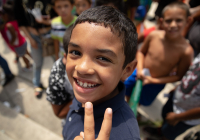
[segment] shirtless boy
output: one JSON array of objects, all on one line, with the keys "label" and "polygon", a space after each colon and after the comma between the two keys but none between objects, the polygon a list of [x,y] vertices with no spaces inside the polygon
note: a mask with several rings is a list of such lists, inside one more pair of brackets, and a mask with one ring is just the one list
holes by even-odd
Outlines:
[{"label": "shirtless boy", "polygon": [[[188,69],[191,63],[193,56],[193,48],[189,45],[181,34],[184,28],[186,27],[189,15],[189,8],[184,4],[180,2],[176,2],[166,6],[163,10],[163,18],[161,19],[163,30],[155,31],[148,35],[144,42],[143,46],[141,48],[137,53],[136,59],[138,60],[137,71],[132,72],[134,73],[125,81],[125,84],[127,89],[126,94],[128,101],[132,91],[135,81],[137,72],[137,78],[142,79],[144,84],[143,89],[141,95],[140,104],[147,106],[151,104],[154,100],[159,92],[164,88],[165,84],[171,82],[175,82],[181,79]],[[170,76],[170,72],[176,67],[177,69],[176,75]],[[144,75],[143,70],[144,68],[148,69],[151,75]]]}]

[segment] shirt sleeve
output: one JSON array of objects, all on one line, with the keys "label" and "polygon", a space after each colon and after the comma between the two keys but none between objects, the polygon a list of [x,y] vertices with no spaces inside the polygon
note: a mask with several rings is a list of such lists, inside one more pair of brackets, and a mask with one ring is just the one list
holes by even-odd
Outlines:
[{"label": "shirt sleeve", "polygon": [[56,62],[51,70],[51,73],[49,79],[49,86],[46,91],[47,95],[47,99],[51,104],[60,105],[61,105],[68,102],[72,100],[71,97],[71,96],[65,89],[64,84],[65,79],[64,74],[59,73],[61,72],[59,68],[57,68],[56,64]]}]

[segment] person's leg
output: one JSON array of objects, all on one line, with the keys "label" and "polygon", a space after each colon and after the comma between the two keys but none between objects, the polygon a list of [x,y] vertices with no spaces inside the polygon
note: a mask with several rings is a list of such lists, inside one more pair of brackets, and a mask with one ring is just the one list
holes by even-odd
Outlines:
[{"label": "person's leg", "polygon": [[30,65],[29,60],[24,56],[26,55],[22,56],[23,59],[25,63],[27,69],[31,68],[30,67]]},{"label": "person's leg", "polygon": [[37,42],[38,48],[36,49],[32,47],[31,48],[31,55],[33,59],[34,62],[33,67],[33,83],[35,87],[39,87],[40,85],[40,80],[42,67],[43,63],[42,48],[42,44],[40,39],[39,36],[38,36],[31,34],[32,38]]},{"label": "person's leg", "polygon": [[11,72],[5,59],[1,57],[1,54],[0,56],[0,65],[2,68],[5,74],[5,81],[3,85],[4,86],[6,86],[14,77],[14,76]]},{"label": "person's leg", "polygon": [[26,50],[26,54],[30,57],[32,58],[31,54],[27,51],[29,50]]},{"label": "person's leg", "polygon": [[12,74],[5,59],[3,57],[2,58],[0,54],[0,65],[4,71],[4,72],[6,76],[8,75],[12,75]]}]

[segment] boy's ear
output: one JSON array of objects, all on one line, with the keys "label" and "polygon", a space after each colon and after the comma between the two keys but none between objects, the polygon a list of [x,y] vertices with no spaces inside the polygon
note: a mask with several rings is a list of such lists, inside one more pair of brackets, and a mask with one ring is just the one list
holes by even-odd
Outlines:
[{"label": "boy's ear", "polygon": [[67,57],[66,53],[64,53],[63,62],[64,65],[66,65]]},{"label": "boy's ear", "polygon": [[128,64],[127,65],[124,69],[121,77],[121,81],[125,81],[126,79],[127,78],[132,74],[135,69],[137,65],[137,60],[134,60]]},{"label": "boy's ear", "polygon": [[187,19],[187,24],[192,24],[194,20],[192,16],[189,16]]}]

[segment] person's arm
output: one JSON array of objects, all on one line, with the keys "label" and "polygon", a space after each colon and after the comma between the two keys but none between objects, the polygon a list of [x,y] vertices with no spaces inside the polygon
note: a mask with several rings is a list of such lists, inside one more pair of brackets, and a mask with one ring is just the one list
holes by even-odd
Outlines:
[{"label": "person's arm", "polygon": [[14,27],[13,28],[12,24],[7,24],[6,26],[11,35],[11,40],[8,42],[12,45],[14,45],[14,43],[17,38],[17,37]]},{"label": "person's arm", "polygon": [[23,32],[26,38],[27,37],[29,39],[31,46],[32,47],[36,49],[37,49],[37,44],[34,39],[33,39],[25,26],[21,26],[19,27],[22,32],[23,30]]},{"label": "person's arm", "polygon": [[136,58],[138,62],[137,65],[137,76],[140,80],[141,79],[143,78],[142,69],[143,71],[144,59],[147,52],[148,52],[149,46],[150,41],[152,37],[152,33],[148,35],[144,41],[144,42],[142,46],[138,51],[136,55]]},{"label": "person's arm", "polygon": [[69,112],[69,109],[71,108],[69,108],[72,103],[72,101],[71,101],[67,103],[62,105],[57,105],[51,104],[55,115],[60,118],[61,118],[61,119],[66,117],[68,112]]},{"label": "person's arm", "polygon": [[167,122],[171,125],[175,126],[178,122],[183,121],[185,121],[195,119],[199,119],[200,117],[200,107],[195,108],[191,109],[179,114],[177,114],[173,112],[168,113],[166,117]]},{"label": "person's arm", "polygon": [[163,84],[166,83],[175,82],[181,80],[184,75],[187,71],[192,61],[193,57],[193,50],[191,46],[188,46],[178,65],[177,70],[177,74],[173,76],[168,76],[159,78],[155,78],[148,76],[147,76],[144,78],[148,80],[149,81],[144,83],[146,84],[151,83],[159,84]]},{"label": "person's arm", "polygon": [[55,57],[57,61],[59,58],[59,41],[55,39],[54,38],[54,43],[55,53]]}]

